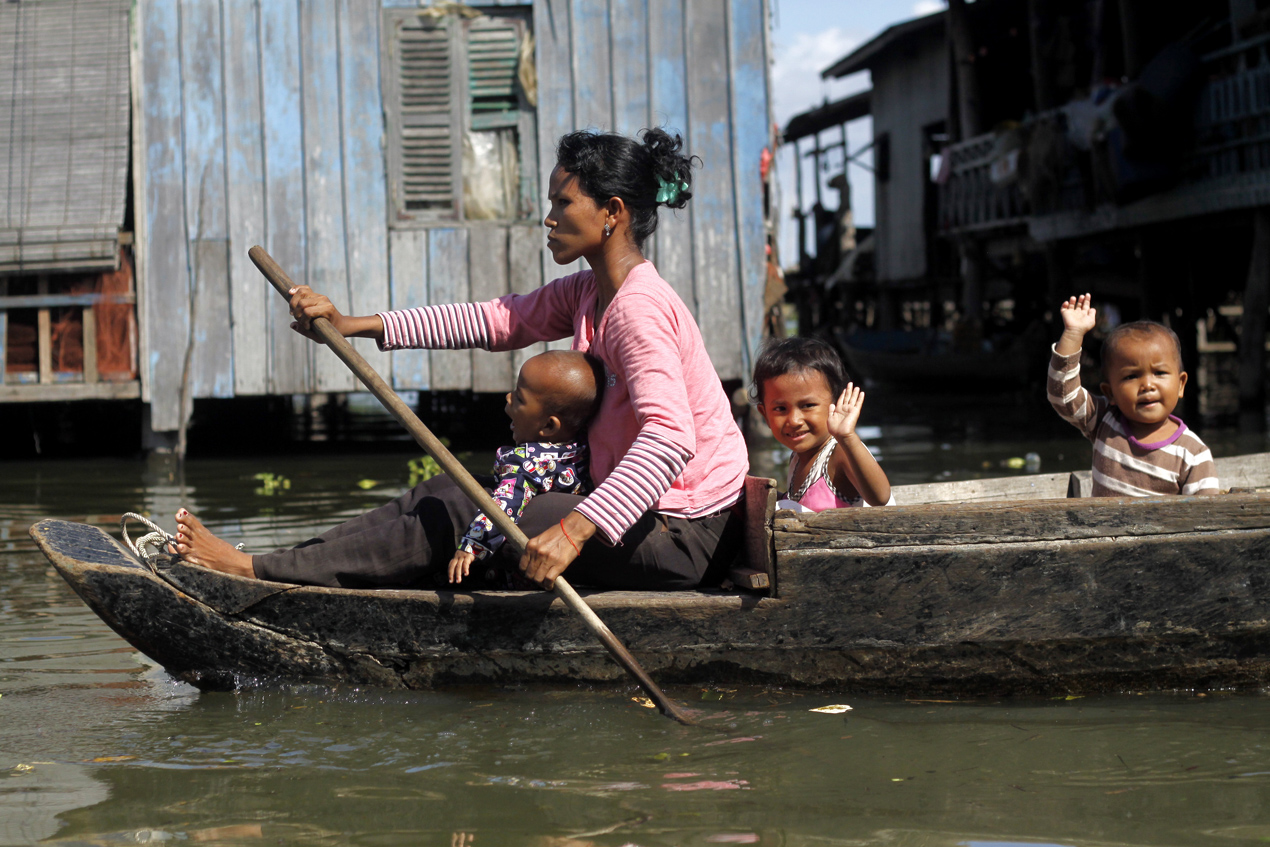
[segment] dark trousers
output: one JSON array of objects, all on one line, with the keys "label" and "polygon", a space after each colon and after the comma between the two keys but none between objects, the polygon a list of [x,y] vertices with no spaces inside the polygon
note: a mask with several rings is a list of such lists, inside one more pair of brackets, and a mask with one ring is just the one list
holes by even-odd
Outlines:
[{"label": "dark trousers", "polygon": [[[291,548],[253,556],[253,567],[258,578],[290,583],[352,588],[479,588],[481,563],[473,566],[473,577],[455,587],[444,582],[448,561],[478,511],[449,477],[444,475],[428,480],[395,500]],[[691,520],[646,513],[626,534],[620,544],[611,548],[597,539],[589,540],[564,575],[573,584],[604,588],[642,590],[684,590],[718,583],[740,553],[743,536],[743,509],[739,508]],[[518,524],[530,539],[556,524],[584,498],[574,495],[550,493],[537,496],[527,505]],[[507,545],[489,560],[488,567],[514,570],[519,557]]]}]

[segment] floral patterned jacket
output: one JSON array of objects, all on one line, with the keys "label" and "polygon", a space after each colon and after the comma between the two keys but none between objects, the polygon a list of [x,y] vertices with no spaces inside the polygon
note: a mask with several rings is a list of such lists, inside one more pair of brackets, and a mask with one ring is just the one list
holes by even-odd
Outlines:
[{"label": "floral patterned jacket", "polygon": [[[525,507],[535,495],[549,492],[584,495],[590,491],[591,485],[588,470],[588,448],[582,441],[562,444],[528,442],[523,444],[500,448],[495,455],[494,472],[497,479],[492,497],[514,522],[518,522]],[[473,553],[479,561],[498,550],[505,541],[504,536],[496,530],[488,517],[482,513],[473,520],[459,544],[459,549]]]}]

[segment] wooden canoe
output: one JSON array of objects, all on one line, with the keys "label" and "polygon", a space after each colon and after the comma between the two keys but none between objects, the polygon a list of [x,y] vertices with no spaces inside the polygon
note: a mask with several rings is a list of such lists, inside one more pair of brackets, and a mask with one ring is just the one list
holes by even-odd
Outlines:
[{"label": "wooden canoe", "polygon": [[[970,695],[1263,686],[1270,681],[1270,496],[1250,490],[1270,484],[1270,454],[1219,461],[1219,470],[1237,491],[1216,497],[1067,499],[1068,474],[896,487],[897,507],[761,516],[772,495],[765,482],[755,481],[750,500],[761,513],[750,525],[751,563],[771,569],[767,591],[581,592],[642,665],[663,683],[759,683],[911,695]],[[417,688],[464,682],[621,682],[625,675],[573,614],[550,594],[538,592],[364,591],[296,586],[231,577],[173,561],[153,572],[99,528],[47,519],[32,527],[31,535],[80,597],[118,633],[173,674],[204,689],[226,689],[281,680]]]}]

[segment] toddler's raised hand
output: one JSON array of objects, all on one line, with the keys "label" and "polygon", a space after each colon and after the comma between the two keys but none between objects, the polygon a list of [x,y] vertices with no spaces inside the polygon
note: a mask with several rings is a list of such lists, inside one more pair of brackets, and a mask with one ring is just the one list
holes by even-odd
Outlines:
[{"label": "toddler's raised hand", "polygon": [[450,583],[458,583],[469,574],[470,567],[475,558],[475,554],[462,550],[457,550],[454,555],[449,564],[448,573]]},{"label": "toddler's raised hand", "polygon": [[1096,310],[1091,305],[1091,295],[1087,293],[1077,296],[1073,296],[1059,306],[1065,330],[1079,332],[1082,336],[1096,326]]},{"label": "toddler's raised hand", "polygon": [[854,433],[859,417],[865,395],[863,391],[852,383],[848,383],[847,387],[843,390],[836,403],[831,404],[827,422],[827,427],[830,435],[836,439],[840,439]]}]

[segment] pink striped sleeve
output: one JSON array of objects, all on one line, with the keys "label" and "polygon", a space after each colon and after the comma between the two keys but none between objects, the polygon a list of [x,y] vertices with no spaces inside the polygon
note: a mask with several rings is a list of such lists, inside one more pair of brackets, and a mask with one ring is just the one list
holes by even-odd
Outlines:
[{"label": "pink striped sleeve", "polygon": [[627,530],[657,503],[683,471],[693,454],[648,432],[642,432],[612,472],[576,509],[596,525],[604,540],[611,544],[618,543]]},{"label": "pink striped sleeve", "polygon": [[384,336],[378,347],[385,351],[405,348],[448,349],[489,348],[489,330],[483,310],[476,304],[464,303],[422,307],[378,313],[384,324]]}]

